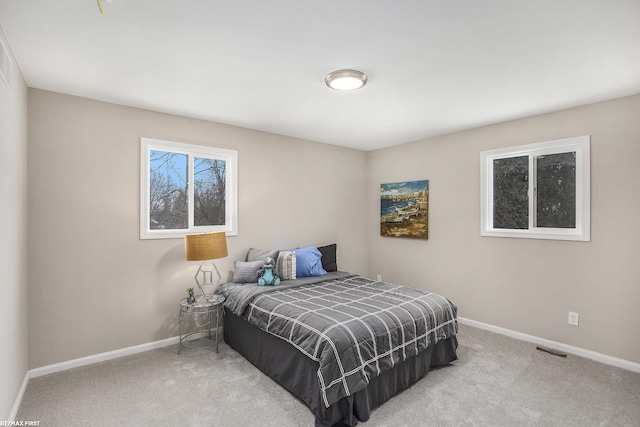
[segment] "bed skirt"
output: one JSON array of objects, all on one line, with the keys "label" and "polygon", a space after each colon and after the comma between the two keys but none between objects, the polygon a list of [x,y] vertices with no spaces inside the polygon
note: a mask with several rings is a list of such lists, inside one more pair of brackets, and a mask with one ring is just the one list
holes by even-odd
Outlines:
[{"label": "bed skirt", "polygon": [[260,329],[246,320],[225,310],[224,317],[224,340],[232,348],[237,351],[256,367],[304,402],[316,416],[315,427],[342,426],[355,426],[358,421],[368,421],[371,411],[401,391],[406,389],[426,375],[431,367],[443,366],[457,359],[456,352],[458,343],[455,336],[439,342],[425,351],[397,365],[393,368],[377,377],[372,378],[368,386],[364,389],[344,398],[327,408],[323,404],[317,378],[318,363],[310,359],[285,341]]}]

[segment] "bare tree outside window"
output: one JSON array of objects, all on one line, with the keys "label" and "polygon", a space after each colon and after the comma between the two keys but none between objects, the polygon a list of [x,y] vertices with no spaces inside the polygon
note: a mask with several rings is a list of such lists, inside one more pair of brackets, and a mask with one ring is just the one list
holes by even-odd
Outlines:
[{"label": "bare tree outside window", "polygon": [[481,168],[481,236],[497,237],[590,241],[590,136],[581,136],[484,151],[480,152]]},{"label": "bare tree outside window", "polygon": [[227,236],[235,236],[238,232],[238,152],[234,150],[146,138],[141,138],[140,145],[141,150],[140,187],[140,239],[181,238],[187,234],[200,233],[225,232]]},{"label": "bare tree outside window", "polygon": [[576,228],[576,152],[567,152],[536,157],[537,189],[537,203],[536,222],[538,227],[570,228]]},{"label": "bare tree outside window", "polygon": [[154,150],[150,150],[150,160],[149,164],[150,170],[150,228],[154,230],[173,229],[184,229],[188,227],[187,210],[188,195],[187,190],[187,167],[188,157],[184,154]]},{"label": "bare tree outside window", "polygon": [[493,164],[494,194],[494,215],[493,224],[494,228],[507,229],[528,229],[528,211],[529,207],[528,188],[528,156],[521,156],[494,160]]},{"label": "bare tree outside window", "polygon": [[215,225],[221,225],[225,223],[226,190],[225,186],[226,180],[226,162],[223,160],[195,157],[194,162],[194,221],[196,226]]}]

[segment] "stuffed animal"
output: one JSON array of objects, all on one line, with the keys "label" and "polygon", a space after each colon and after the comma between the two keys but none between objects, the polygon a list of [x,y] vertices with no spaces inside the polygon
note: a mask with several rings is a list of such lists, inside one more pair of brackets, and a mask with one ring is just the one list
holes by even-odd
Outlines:
[{"label": "stuffed animal", "polygon": [[258,284],[261,286],[270,285],[277,286],[280,284],[280,280],[278,272],[275,266],[275,262],[273,258],[267,257],[263,262],[260,269],[258,271],[258,278],[259,276]]}]

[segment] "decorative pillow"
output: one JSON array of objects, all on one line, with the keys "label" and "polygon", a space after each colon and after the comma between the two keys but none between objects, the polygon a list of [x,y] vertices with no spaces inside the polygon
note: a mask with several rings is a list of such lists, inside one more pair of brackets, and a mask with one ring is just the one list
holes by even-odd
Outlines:
[{"label": "decorative pillow", "polygon": [[289,251],[280,251],[278,257],[276,265],[281,280],[291,280],[296,279],[296,253]]},{"label": "decorative pillow", "polygon": [[234,265],[234,269],[233,282],[238,283],[258,283],[258,271],[262,264],[262,260],[259,261],[246,262],[240,261],[235,261]]},{"label": "decorative pillow", "polygon": [[308,277],[325,275],[327,273],[322,267],[321,259],[322,255],[320,251],[314,246],[301,248],[290,250],[296,254],[296,278]]},{"label": "decorative pillow", "polygon": [[318,250],[322,253],[321,261],[323,269],[330,272],[338,271],[337,264],[337,257],[336,252],[337,248],[337,244],[334,243],[329,245],[318,247]]},{"label": "decorative pillow", "polygon": [[257,261],[263,261],[265,258],[270,257],[277,261],[279,251],[278,250],[250,248],[247,254],[246,262]]}]

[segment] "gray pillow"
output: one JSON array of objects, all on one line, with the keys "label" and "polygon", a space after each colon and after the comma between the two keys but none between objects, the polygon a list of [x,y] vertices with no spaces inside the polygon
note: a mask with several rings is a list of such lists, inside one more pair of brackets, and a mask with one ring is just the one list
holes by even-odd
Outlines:
[{"label": "gray pillow", "polygon": [[258,283],[258,271],[261,266],[263,261],[261,260],[259,261],[246,262],[240,261],[235,261],[234,265],[234,269],[233,282],[238,283]]},{"label": "gray pillow", "polygon": [[265,258],[270,257],[275,260],[278,260],[279,250],[262,249],[250,248],[248,252],[246,261],[250,262],[253,261],[260,261],[262,262]]}]

